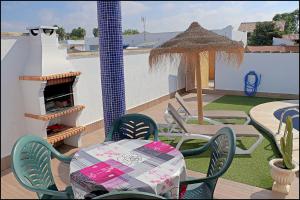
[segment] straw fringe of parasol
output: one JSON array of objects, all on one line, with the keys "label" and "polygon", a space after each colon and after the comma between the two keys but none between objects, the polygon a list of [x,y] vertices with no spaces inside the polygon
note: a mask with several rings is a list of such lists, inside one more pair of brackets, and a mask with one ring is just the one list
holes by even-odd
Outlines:
[{"label": "straw fringe of parasol", "polygon": [[167,58],[171,60],[171,63],[176,57],[178,53],[181,56],[188,56],[187,54],[198,52],[214,51],[218,53],[219,58],[225,59],[227,62],[231,62],[235,66],[239,66],[243,59],[243,55],[244,51],[243,44],[240,42],[233,41],[229,39],[224,36],[221,36],[211,31],[207,30],[200,26],[197,22],[193,22],[187,30],[166,42],[156,48],[151,50],[149,58],[149,64],[151,69],[155,66],[162,61]]}]

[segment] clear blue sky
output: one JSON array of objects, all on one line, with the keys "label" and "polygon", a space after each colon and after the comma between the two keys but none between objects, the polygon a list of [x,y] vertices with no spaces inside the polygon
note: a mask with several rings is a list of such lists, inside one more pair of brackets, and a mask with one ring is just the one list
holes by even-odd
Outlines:
[{"label": "clear blue sky", "polygon": [[[298,1],[256,1],[252,2],[248,1],[236,1],[232,2],[228,1],[222,2],[195,1],[191,2],[185,1],[149,1],[145,2],[141,1],[124,1],[121,3],[122,9],[122,21],[123,29],[133,28],[143,32],[143,27],[141,21],[142,16],[146,17],[146,31],[153,32],[184,31],[192,21],[197,21],[206,28],[211,29],[223,28],[231,24],[236,30],[241,22],[254,21],[270,21],[276,13],[290,12],[298,8]],[[75,27],[84,27],[87,31],[88,36],[92,36],[92,29],[97,26],[96,1],[87,2],[79,1],[57,1],[53,2],[49,1],[10,1],[5,2],[1,1],[1,31],[13,31],[24,32],[26,27],[38,25],[52,25],[56,24],[63,27],[68,31]]]}]

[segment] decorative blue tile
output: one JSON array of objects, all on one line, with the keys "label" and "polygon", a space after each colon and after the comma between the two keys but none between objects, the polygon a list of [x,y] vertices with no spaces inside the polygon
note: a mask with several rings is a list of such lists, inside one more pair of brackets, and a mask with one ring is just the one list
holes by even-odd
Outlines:
[{"label": "decorative blue tile", "polygon": [[[97,1],[98,24],[99,42],[100,61],[101,71],[101,77],[102,91],[105,133],[107,135],[111,126],[112,122],[117,118],[125,114],[125,87],[124,80],[123,57],[122,33],[121,20],[121,7],[119,1]],[[114,134],[112,140],[119,140],[118,135]]]}]

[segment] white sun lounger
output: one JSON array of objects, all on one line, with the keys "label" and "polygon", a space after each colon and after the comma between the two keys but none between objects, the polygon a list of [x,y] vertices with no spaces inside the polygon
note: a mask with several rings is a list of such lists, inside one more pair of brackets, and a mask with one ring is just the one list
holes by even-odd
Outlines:
[{"label": "white sun lounger", "polygon": [[[159,135],[164,136],[170,137],[174,137],[178,136],[182,139],[177,143],[176,149],[179,149],[183,142],[187,140],[194,139],[200,139],[209,140],[217,131],[223,127],[230,127],[236,135],[237,138],[242,137],[253,137],[257,138],[256,142],[248,149],[245,150],[238,147],[236,149],[236,154],[251,154],[262,141],[264,137],[251,125],[229,125],[225,124],[213,125],[208,125],[188,124],[184,121],[180,115],[173,106],[169,102],[167,111],[169,116],[165,117],[168,123],[168,124],[164,126],[160,125],[159,127],[160,131]],[[166,128],[168,130],[162,130]],[[172,117],[173,121],[170,120]]]},{"label": "white sun lounger", "polygon": [[[249,124],[249,123],[251,120],[249,116],[243,111],[222,110],[207,110],[209,111],[204,111],[203,116],[204,114],[204,120],[210,122],[214,124],[223,124],[212,119],[234,119],[238,118],[241,119],[245,119],[245,123],[243,124]],[[186,121],[189,119],[198,117],[197,111],[189,107],[181,96],[176,91],[175,98],[180,105],[180,108],[177,110],[181,115],[184,119]]]}]

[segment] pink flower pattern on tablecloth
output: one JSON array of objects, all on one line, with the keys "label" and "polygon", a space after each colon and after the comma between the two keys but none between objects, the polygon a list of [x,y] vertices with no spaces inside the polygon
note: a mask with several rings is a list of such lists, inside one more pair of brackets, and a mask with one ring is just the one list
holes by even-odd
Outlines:
[{"label": "pink flower pattern on tablecloth", "polygon": [[98,163],[89,167],[83,168],[85,169],[80,170],[81,173],[87,176],[92,180],[98,183],[102,183],[119,176],[123,174],[124,174],[124,172],[111,166],[106,163],[102,162]]},{"label": "pink flower pattern on tablecloth", "polygon": [[121,154],[112,150],[107,150],[109,151],[106,151],[102,153],[96,153],[97,158],[98,157],[105,156],[112,158],[110,157],[118,156]]},{"label": "pink flower pattern on tablecloth", "polygon": [[157,151],[164,153],[167,153],[175,149],[175,148],[167,144],[163,143],[159,141],[155,141],[153,142],[152,142],[148,144],[147,144],[143,146],[145,147],[156,150]]}]

